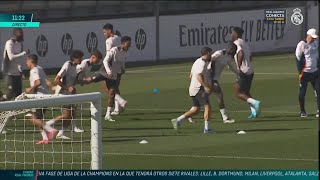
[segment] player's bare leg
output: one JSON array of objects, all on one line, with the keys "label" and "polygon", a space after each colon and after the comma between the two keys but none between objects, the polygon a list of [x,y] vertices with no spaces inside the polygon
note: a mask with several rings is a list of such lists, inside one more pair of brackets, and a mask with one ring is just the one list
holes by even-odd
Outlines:
[{"label": "player's bare leg", "polygon": [[200,107],[193,106],[190,110],[186,112],[182,115],[176,118],[171,120],[172,124],[173,124],[173,128],[176,130],[178,130],[179,125],[180,125],[183,120],[191,117],[198,114],[200,111]]},{"label": "player's bare leg", "polygon": [[[235,96],[239,98],[241,100],[249,104],[251,111],[251,113],[248,118],[253,118],[257,117],[259,109],[260,101],[258,101],[252,98],[250,94],[250,92],[245,93],[241,92],[240,87],[238,83],[235,83],[234,88]],[[251,110],[254,109],[254,111]]]},{"label": "player's bare leg", "polygon": [[209,123],[211,115],[211,105],[209,104],[205,104],[204,107],[204,132],[205,134],[210,133],[212,133],[212,131],[209,127]]},{"label": "player's bare leg", "polygon": [[213,88],[213,93],[216,97],[219,107],[222,118],[224,123],[233,123],[236,121],[233,119],[229,118],[229,116],[227,114],[224,101],[223,93],[220,87],[216,87],[218,88]]},{"label": "player's bare leg", "polygon": [[57,134],[57,130],[53,128],[50,126],[44,124],[42,120],[41,120],[35,115],[31,115],[30,120],[30,121],[33,125],[39,129],[42,136],[42,140],[37,142],[36,144],[48,144],[49,142],[49,141],[53,140],[56,134]]},{"label": "player's bare leg", "polygon": [[47,121],[46,124],[51,126],[56,123],[60,121],[62,121],[62,126],[61,130],[59,130],[58,134],[56,136],[57,139],[70,139],[69,137],[65,136],[64,131],[65,128],[69,127],[73,118],[75,114],[75,111],[72,109],[66,109],[68,110],[64,110],[62,115],[57,117],[54,119]]}]

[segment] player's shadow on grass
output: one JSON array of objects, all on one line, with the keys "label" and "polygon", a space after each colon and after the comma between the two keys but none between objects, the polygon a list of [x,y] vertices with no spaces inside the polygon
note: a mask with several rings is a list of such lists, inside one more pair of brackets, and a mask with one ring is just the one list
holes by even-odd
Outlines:
[{"label": "player's shadow on grass", "polygon": [[[171,134],[173,135],[141,135],[137,136],[139,135],[128,136],[130,135],[118,136],[104,137],[102,141],[108,141],[106,142],[111,141],[108,139],[121,138],[130,138],[131,141],[131,139],[134,140],[140,140],[144,138],[160,137],[174,137],[178,136],[175,134]],[[182,136],[184,136],[183,134]]]},{"label": "player's shadow on grass", "polygon": [[178,111],[172,112],[174,111],[168,112],[162,112],[164,111],[159,112],[153,111],[149,111],[151,112],[146,112],[130,113],[131,112],[120,115],[122,116],[133,116],[138,115],[136,116],[150,114],[154,115],[158,114],[162,115],[163,114],[178,114],[180,113],[181,115],[182,111]]},{"label": "player's shadow on grass", "polygon": [[108,139],[104,138],[103,137],[102,142],[128,142],[135,141],[139,141],[142,140],[137,138],[129,139]]},{"label": "player's shadow on grass", "polygon": [[120,130],[122,131],[127,130],[125,131],[129,131],[133,130],[131,131],[146,130],[164,130],[171,129],[173,128],[165,127],[134,127],[130,128],[103,128],[102,131],[107,131],[114,130],[118,131]]}]

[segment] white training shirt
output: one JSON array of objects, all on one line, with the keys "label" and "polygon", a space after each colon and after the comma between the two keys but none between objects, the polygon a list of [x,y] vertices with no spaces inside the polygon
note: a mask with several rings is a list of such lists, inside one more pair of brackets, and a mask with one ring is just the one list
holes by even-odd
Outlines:
[{"label": "white training shirt", "polygon": [[239,51],[243,49],[244,57],[243,61],[240,67],[241,72],[242,72],[249,75],[252,74],[253,74],[254,70],[250,60],[251,55],[251,51],[249,46],[243,39],[239,38],[238,39],[234,41],[234,43],[237,47],[237,51],[234,57],[235,57],[235,61],[237,65],[237,69],[238,67],[237,56]]},{"label": "white training shirt", "polygon": [[81,64],[80,64],[76,66],[76,70],[78,75],[78,79],[82,79],[87,76],[90,71],[91,71],[92,65],[90,61],[90,59],[85,59],[83,60],[82,60]]},{"label": "white training shirt", "polygon": [[309,44],[308,43],[304,41],[300,41],[297,46],[295,54],[297,59],[297,60],[302,61],[300,60],[305,60],[305,66],[303,67],[303,71],[306,72],[310,72],[310,73],[314,72],[318,70],[317,65],[319,56],[318,51],[318,43],[319,42],[315,41]]},{"label": "white training shirt", "polygon": [[[75,86],[75,85],[77,81],[77,72],[76,65],[73,65],[70,61],[66,61],[68,62],[65,62],[60,70],[57,75],[61,77],[61,82],[67,86]],[[58,85],[56,89],[56,90],[55,94],[62,93],[63,93],[61,87]]]},{"label": "white training shirt", "polygon": [[119,36],[115,35],[112,36],[107,39],[106,40],[106,54],[112,49],[110,48],[116,47],[121,45],[121,38]]},{"label": "white training shirt", "polygon": [[220,81],[219,80],[223,71],[226,66],[228,66],[230,70],[236,74],[238,73],[238,71],[236,65],[233,60],[232,56],[231,56],[226,53],[225,54],[225,49],[221,50],[219,50],[213,53],[211,57],[211,61],[208,66],[208,69],[211,70],[211,67],[212,63],[216,63],[215,64],[214,74],[212,78],[214,80]]},{"label": "white training shirt", "polygon": [[21,63],[22,62],[22,58],[26,53],[27,52],[23,51],[23,47],[22,42],[15,41],[13,38],[6,41],[6,42],[3,55],[2,70],[4,74],[15,76],[20,76],[21,74],[20,70],[21,66],[19,63],[20,62]]},{"label": "white training shirt", "polygon": [[40,66],[36,66],[30,70],[30,75],[29,79],[30,83],[30,87],[34,86],[36,80],[40,80],[40,84],[42,84],[34,91],[38,94],[47,94],[49,93],[49,89],[47,84],[46,81],[47,78],[45,72],[44,72],[42,67]]},{"label": "white training shirt", "polygon": [[200,82],[199,82],[197,77],[199,74],[203,74],[204,77],[206,82],[208,82],[208,79],[205,78],[208,77],[208,71],[207,67],[209,63],[205,61],[201,58],[198,58],[193,64],[191,70],[191,80],[189,88],[189,95],[192,96],[196,96],[196,95],[199,91],[201,86]]},{"label": "white training shirt", "polygon": [[102,69],[109,74],[111,71],[112,73],[111,79],[116,80],[119,73],[120,75],[125,69],[125,62],[127,58],[127,51],[123,50],[120,45],[117,47],[113,47],[109,52],[106,57],[103,61],[103,68]]}]

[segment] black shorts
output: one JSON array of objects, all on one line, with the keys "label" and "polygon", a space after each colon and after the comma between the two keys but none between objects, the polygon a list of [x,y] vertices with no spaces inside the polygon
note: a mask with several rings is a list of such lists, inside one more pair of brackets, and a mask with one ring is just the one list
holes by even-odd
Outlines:
[{"label": "black shorts", "polygon": [[209,104],[209,95],[205,92],[203,88],[201,87],[199,91],[196,95],[197,96],[191,96],[193,102],[193,106],[198,107],[200,107],[206,104]]},{"label": "black shorts", "polygon": [[216,80],[212,80],[212,87],[213,93],[220,93],[221,92],[221,88],[219,82]]},{"label": "black shorts", "polygon": [[93,80],[91,81],[96,83],[101,81],[105,81],[106,85],[108,89],[116,89],[117,87],[117,80],[115,80],[107,78],[101,74],[99,73],[95,74],[92,78]]},{"label": "black shorts", "polygon": [[246,94],[250,93],[250,91],[254,74],[251,74],[249,75],[241,72],[238,77],[237,82],[239,84],[240,88],[240,92],[242,93],[246,93]]}]

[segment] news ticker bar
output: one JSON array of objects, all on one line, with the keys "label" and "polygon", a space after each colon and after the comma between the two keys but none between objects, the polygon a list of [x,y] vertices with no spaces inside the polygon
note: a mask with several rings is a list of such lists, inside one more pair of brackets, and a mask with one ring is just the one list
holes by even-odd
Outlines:
[{"label": "news ticker bar", "polygon": [[67,179],[70,180],[74,179],[77,180],[88,179],[88,177],[96,179],[106,179],[106,177],[111,178],[117,179],[132,178],[146,179],[155,178],[157,179],[180,178],[184,180],[187,179],[211,179],[214,177],[215,180],[227,180],[231,179],[244,180],[254,180],[258,179],[267,180],[276,180],[280,179],[289,180],[317,180],[319,177],[319,170],[0,170],[0,179],[12,180],[23,179],[41,180],[43,179],[48,180],[55,179],[59,178],[59,180]]}]

